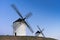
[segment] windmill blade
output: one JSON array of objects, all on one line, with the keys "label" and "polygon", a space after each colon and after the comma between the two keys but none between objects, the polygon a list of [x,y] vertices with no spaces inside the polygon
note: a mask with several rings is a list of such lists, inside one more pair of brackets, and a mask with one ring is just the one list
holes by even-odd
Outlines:
[{"label": "windmill blade", "polygon": [[30,26],[28,25],[26,21],[24,21],[24,22],[33,34],[33,32],[34,32]]},{"label": "windmill blade", "polygon": [[41,32],[41,33],[45,39],[45,35]]},{"label": "windmill blade", "polygon": [[45,37],[43,33],[41,31],[42,37],[43,35],[43,40],[45,40]]},{"label": "windmill blade", "polygon": [[45,30],[43,29],[39,31],[43,32]]},{"label": "windmill blade", "polygon": [[22,15],[21,14],[17,9],[15,5],[11,5],[20,17],[23,19]]},{"label": "windmill blade", "polygon": [[41,33],[43,37],[43,40],[45,40],[45,37],[43,33]]},{"label": "windmill blade", "polygon": [[25,16],[25,19],[27,19],[32,16],[32,13],[31,12],[29,13]]},{"label": "windmill blade", "polygon": [[41,31],[41,30],[37,24],[38,29]]},{"label": "windmill blade", "polygon": [[43,29],[41,30],[39,26],[37,25],[38,28],[41,32],[45,30]]}]

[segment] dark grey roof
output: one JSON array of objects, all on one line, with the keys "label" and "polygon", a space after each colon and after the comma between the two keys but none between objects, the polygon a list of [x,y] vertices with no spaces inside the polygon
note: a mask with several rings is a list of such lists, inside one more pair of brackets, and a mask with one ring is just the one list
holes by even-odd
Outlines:
[{"label": "dark grey roof", "polygon": [[18,19],[12,23],[18,22],[21,22],[23,20],[19,18],[20,19]]}]

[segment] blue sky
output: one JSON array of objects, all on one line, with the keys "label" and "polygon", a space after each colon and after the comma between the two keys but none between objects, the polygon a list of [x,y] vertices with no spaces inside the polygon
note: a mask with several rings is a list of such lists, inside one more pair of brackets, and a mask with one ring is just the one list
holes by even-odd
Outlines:
[{"label": "blue sky", "polygon": [[[50,37],[59,39],[60,37],[60,1],[58,0],[0,0],[0,35],[12,35],[13,31],[13,27],[12,26],[13,21],[14,21],[19,18],[19,17],[15,11],[11,6],[11,4],[15,4],[16,5],[18,9],[25,18],[25,15],[29,13],[30,12],[32,12],[33,15],[28,19],[27,19],[29,24],[30,24],[34,31],[35,31],[35,32],[39,29],[35,26],[39,25],[41,29],[44,28],[43,34],[44,33],[46,37]],[[30,33],[26,33],[29,35],[33,34],[31,33],[30,32],[28,29],[26,30]]]}]

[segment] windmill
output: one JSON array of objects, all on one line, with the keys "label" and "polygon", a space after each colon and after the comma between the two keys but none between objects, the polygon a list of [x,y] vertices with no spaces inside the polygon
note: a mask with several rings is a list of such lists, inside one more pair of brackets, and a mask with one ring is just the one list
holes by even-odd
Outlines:
[{"label": "windmill", "polygon": [[26,25],[33,34],[33,31],[29,24],[26,22],[26,18],[27,20],[32,14],[31,13],[27,14],[24,18],[19,11],[17,9],[15,5],[11,5],[12,7],[17,13],[20,17],[20,18],[13,22],[13,31],[14,35],[20,36],[24,36],[25,35],[26,37]]},{"label": "windmill", "polygon": [[41,30],[37,24],[37,28],[40,30],[36,32],[35,35],[40,37],[40,34],[42,34],[44,40],[45,36],[43,33],[44,29]]}]

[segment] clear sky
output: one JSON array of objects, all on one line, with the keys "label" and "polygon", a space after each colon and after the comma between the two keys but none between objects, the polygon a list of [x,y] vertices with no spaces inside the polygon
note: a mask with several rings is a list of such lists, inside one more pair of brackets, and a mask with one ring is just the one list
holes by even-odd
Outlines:
[{"label": "clear sky", "polygon": [[[30,12],[32,12],[33,15],[28,19],[27,19],[29,24],[30,24],[34,31],[35,32],[39,29],[35,26],[39,25],[41,29],[44,28],[43,34],[44,33],[46,37],[50,37],[58,39],[60,38],[60,1],[58,0],[0,0],[0,35],[12,35],[13,33],[13,29],[12,25],[13,21],[14,21],[19,18],[19,17],[16,12],[11,6],[11,4],[15,4],[16,5],[18,9],[25,18],[25,15],[29,13]],[[28,33],[26,34],[30,35],[33,33],[29,33],[31,32],[27,29]]]}]

